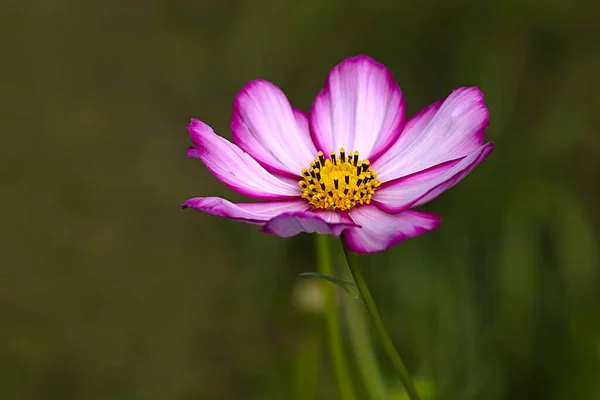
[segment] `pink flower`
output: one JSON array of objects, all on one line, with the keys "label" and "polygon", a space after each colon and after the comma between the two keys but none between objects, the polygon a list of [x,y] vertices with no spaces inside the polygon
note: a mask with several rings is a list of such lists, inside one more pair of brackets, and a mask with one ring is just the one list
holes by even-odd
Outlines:
[{"label": "pink flower", "polygon": [[194,146],[187,151],[189,157],[200,158],[215,177],[235,191],[262,201],[235,204],[218,197],[189,198],[182,206],[260,226],[261,231],[287,238],[302,232],[341,235],[349,250],[359,253],[372,253],[384,250],[404,240],[437,228],[440,223],[440,216],[412,209],[429,201],[456,184],[493,151],[493,143],[484,143],[484,132],[489,116],[482,92],[473,87],[456,89],[445,99],[434,103],[406,122],[404,100],[400,89],[385,66],[366,56],[359,56],[345,60],[331,70],[324,88],[315,99],[309,114],[292,107],[283,92],[272,83],[256,79],[247,84],[234,100],[232,122],[233,144],[218,135],[204,122],[193,119],[188,128]]}]

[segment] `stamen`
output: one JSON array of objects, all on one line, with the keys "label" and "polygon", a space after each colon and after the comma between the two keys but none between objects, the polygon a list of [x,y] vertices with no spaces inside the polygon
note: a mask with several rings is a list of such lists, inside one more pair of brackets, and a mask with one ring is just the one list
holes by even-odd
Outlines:
[{"label": "stamen", "polygon": [[325,160],[323,152],[319,151],[318,154],[318,162],[320,162],[321,166],[324,166],[325,164]]},{"label": "stamen", "polygon": [[370,165],[370,162],[368,160],[364,160],[366,161],[363,161],[362,166],[362,172],[366,172]]},{"label": "stamen", "polygon": [[358,151],[348,153],[342,148],[339,152],[339,158],[334,151],[330,153],[330,158],[325,158],[323,152],[319,152],[315,160],[310,163],[310,168],[301,170],[303,180],[298,183],[302,189],[302,198],[306,199],[313,208],[322,209],[347,211],[358,205],[369,204],[374,193],[380,185],[375,173],[372,169],[368,160],[360,160]]}]

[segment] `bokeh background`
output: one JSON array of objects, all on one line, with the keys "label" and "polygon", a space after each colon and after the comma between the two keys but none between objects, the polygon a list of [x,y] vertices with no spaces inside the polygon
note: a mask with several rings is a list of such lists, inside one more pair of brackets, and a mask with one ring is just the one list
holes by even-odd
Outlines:
[{"label": "bokeh background", "polygon": [[[0,123],[2,135],[0,162],[0,399],[337,399],[319,317],[292,299],[315,293],[298,289],[298,273],[316,270],[311,236],[283,240],[259,233],[252,227],[178,208],[190,196],[215,195],[242,199],[217,182],[200,162],[184,157],[189,141],[185,127],[191,117],[200,117],[229,139],[230,102],[248,80],[261,76],[278,84],[296,106],[307,110],[332,66],[349,56],[364,52],[389,66],[404,91],[409,116],[458,87],[476,85],[485,92],[492,119],[486,137],[496,142],[496,151],[458,186],[425,207],[445,216],[441,229],[364,260],[365,272],[396,344],[413,374],[431,378],[446,399],[600,399],[600,282],[598,245],[600,156],[600,8],[594,1],[480,1],[206,0],[88,1],[78,0],[2,0],[0,16]],[[380,365],[393,387],[393,373],[383,356]],[[362,390],[355,362],[356,390]]]}]

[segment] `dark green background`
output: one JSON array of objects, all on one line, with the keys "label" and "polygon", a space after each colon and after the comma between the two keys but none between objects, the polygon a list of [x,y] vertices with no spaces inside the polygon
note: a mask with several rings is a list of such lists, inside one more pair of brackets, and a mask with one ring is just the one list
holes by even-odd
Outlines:
[{"label": "dark green background", "polygon": [[[598,235],[600,68],[600,7],[591,1],[407,1],[277,0],[147,1],[3,0],[0,13],[0,124],[2,135],[0,153],[0,399],[293,399],[297,357],[303,336],[314,322],[296,310],[290,299],[299,272],[315,270],[310,236],[283,240],[256,232],[254,227],[179,209],[179,204],[188,197],[213,195],[242,199],[217,182],[198,160],[186,160],[188,118],[199,116],[227,138],[234,94],[249,80],[260,76],[281,86],[294,105],[307,110],[330,68],[346,57],[364,52],[389,66],[403,89],[409,116],[460,86],[478,85],[485,93],[491,116],[486,138],[496,142],[496,151],[462,183],[426,207],[445,217],[439,230],[369,258],[365,271],[394,339],[412,372],[433,378],[449,399],[600,399],[600,287]],[[318,399],[336,399],[324,348]],[[382,357],[384,371],[392,372]]]}]

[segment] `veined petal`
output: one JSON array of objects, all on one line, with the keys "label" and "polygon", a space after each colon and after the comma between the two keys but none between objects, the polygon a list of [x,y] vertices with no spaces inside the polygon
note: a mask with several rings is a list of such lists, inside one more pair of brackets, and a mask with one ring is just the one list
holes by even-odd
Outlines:
[{"label": "veined petal", "polygon": [[401,90],[385,66],[365,55],[347,59],[332,69],[324,88],[318,95],[312,107],[310,118],[313,140],[317,147],[327,155],[332,151],[338,152],[342,147],[347,151],[359,151],[362,159],[368,159],[372,162],[390,147],[398,138],[404,123],[405,107]]},{"label": "veined petal", "polygon": [[293,109],[285,95],[276,85],[264,80],[255,80],[248,83],[237,96],[234,102],[234,108],[232,118],[232,133],[234,142],[243,150],[252,156],[266,168],[275,172],[295,176],[301,175],[301,169],[307,167],[316,155],[317,151],[310,136],[307,115],[301,111]]},{"label": "veined petal", "polygon": [[409,208],[421,205],[433,199],[462,180],[469,172],[489,155],[494,149],[494,143],[487,143],[463,158],[446,162],[433,167],[383,184],[376,192],[373,197],[374,204],[381,209],[390,213],[397,213]]},{"label": "veined petal", "polygon": [[248,154],[222,137],[215,134],[212,128],[203,122],[193,118],[188,128],[196,151],[188,151],[188,156],[200,158],[215,177],[234,190],[250,197],[262,199],[280,199],[299,196],[302,191],[294,180],[279,178],[266,171],[263,167]]},{"label": "veined petal", "polygon": [[241,221],[252,224],[257,224],[261,225],[279,215],[285,213],[303,211],[307,210],[309,206],[305,200],[274,201],[255,203],[233,203],[225,199],[217,197],[199,197],[190,199],[182,204],[182,208],[192,208],[198,211],[213,215]]},{"label": "veined petal", "polygon": [[426,108],[409,120],[399,138],[373,165],[380,181],[384,182],[399,178],[434,166],[441,163],[463,157],[474,151],[483,144],[484,130],[488,123],[489,112],[484,103],[483,93],[475,87],[455,89],[444,101],[439,101]]},{"label": "veined petal", "polygon": [[363,228],[344,229],[342,237],[349,250],[356,253],[365,254],[373,253],[385,250],[405,240],[438,228],[442,218],[434,214],[412,210],[408,210],[398,214],[389,214],[372,205],[367,205],[350,210],[350,217]]},{"label": "veined petal", "polygon": [[261,229],[261,231],[281,237],[290,237],[302,232],[324,234],[332,234],[339,237],[343,230],[350,227],[358,227],[347,214],[341,212],[317,210],[315,211],[294,212],[282,214],[268,221]]}]

